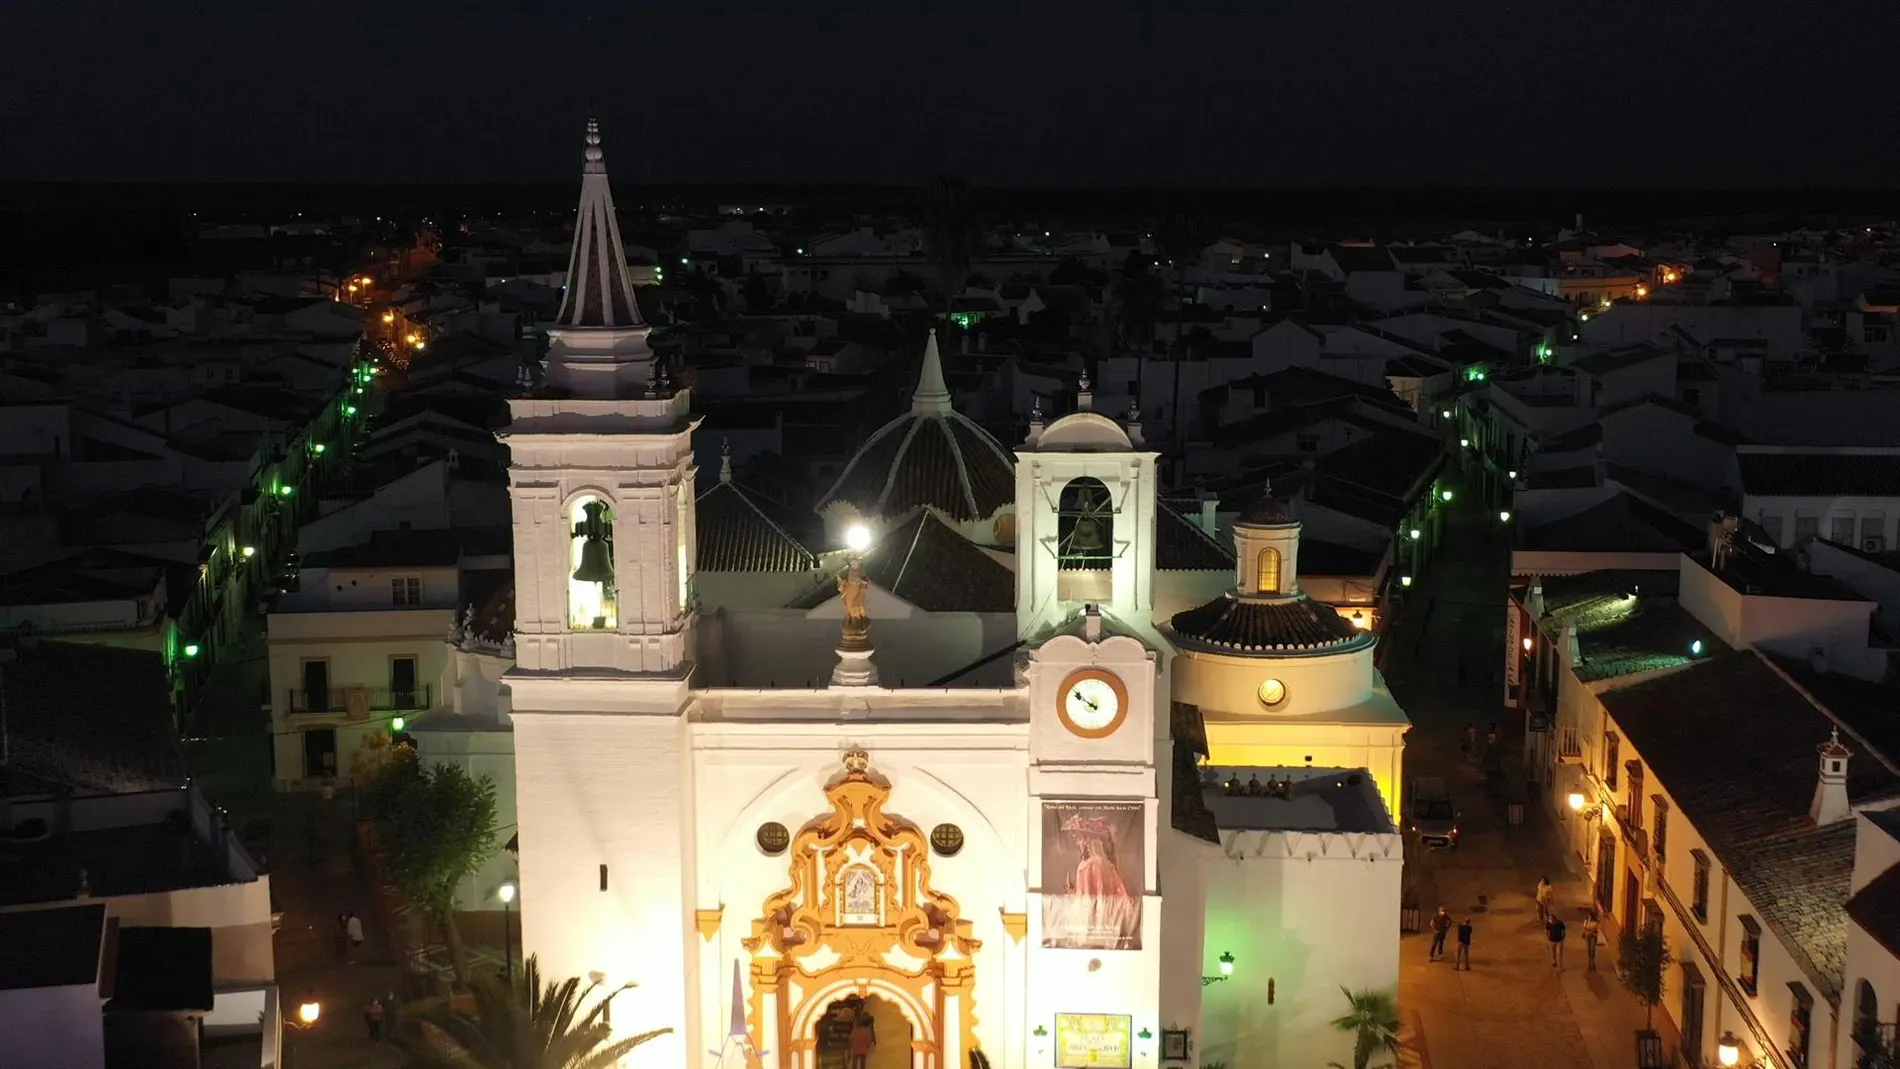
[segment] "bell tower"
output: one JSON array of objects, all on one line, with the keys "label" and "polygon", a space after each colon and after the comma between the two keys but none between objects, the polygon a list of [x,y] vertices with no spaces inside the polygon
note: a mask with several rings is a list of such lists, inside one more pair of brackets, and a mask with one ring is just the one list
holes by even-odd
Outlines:
[{"label": "bell tower", "polygon": [[1154,543],[1157,513],[1157,453],[1146,450],[1136,410],[1123,423],[1094,410],[1087,377],[1082,378],[1077,410],[1044,426],[1039,409],[1033,413],[1028,437],[1018,448],[1016,504],[1018,557],[1017,584],[1018,635],[1029,638],[1092,604],[1122,622],[1148,630],[1152,624]]},{"label": "bell tower", "polygon": [[551,340],[544,388],[510,402],[511,424],[499,435],[511,454],[517,664],[505,676],[513,697],[522,944],[552,977],[598,977],[605,986],[638,985],[615,998],[613,1021],[617,1035],[666,1027],[685,1030],[649,1043],[656,1064],[685,1064],[697,1011],[687,912],[694,868],[687,809],[693,793],[686,719],[693,665],[694,427],[688,393],[672,387],[664,363],[656,359],[630,286],[596,123],[589,121],[584,147],[582,189],[564,298]]}]

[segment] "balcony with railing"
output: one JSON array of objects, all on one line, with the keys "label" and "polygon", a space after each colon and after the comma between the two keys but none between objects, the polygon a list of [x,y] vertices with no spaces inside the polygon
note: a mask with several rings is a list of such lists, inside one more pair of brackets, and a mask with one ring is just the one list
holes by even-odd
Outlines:
[{"label": "balcony with railing", "polygon": [[1856,1024],[1853,1031],[1854,1055],[1853,1069],[1900,1069],[1900,1039],[1897,1035],[1897,1022],[1878,1023],[1864,1021]]},{"label": "balcony with railing", "polygon": [[1571,764],[1583,764],[1583,752],[1580,731],[1575,727],[1560,727],[1557,733],[1557,758],[1560,763]]},{"label": "balcony with railing", "polygon": [[296,688],[288,691],[288,710],[298,714],[343,715],[361,719],[377,712],[406,712],[426,710],[431,707],[432,689],[429,684],[419,684],[410,688],[358,687],[319,689]]}]

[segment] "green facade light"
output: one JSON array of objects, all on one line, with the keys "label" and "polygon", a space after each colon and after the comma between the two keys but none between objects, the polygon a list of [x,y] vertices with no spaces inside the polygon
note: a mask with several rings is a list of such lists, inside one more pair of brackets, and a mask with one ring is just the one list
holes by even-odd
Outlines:
[{"label": "green facade light", "polygon": [[1413,577],[1409,575],[1405,575],[1400,578],[1401,586],[1407,588],[1411,587],[1413,583]]},{"label": "green facade light", "polygon": [[1421,536],[1421,529],[1414,527],[1409,530],[1408,535],[1409,539],[1413,541],[1419,540]]},{"label": "green facade light", "polygon": [[1704,644],[1702,640],[1697,639],[1690,642],[1690,651],[1693,656],[1700,656],[1704,649]]},{"label": "green facade light", "polygon": [[1512,513],[1508,510],[1500,510],[1498,514],[1498,518],[1501,523],[1508,523],[1511,519]]},{"label": "green facade light", "polygon": [[256,546],[247,545],[242,547],[241,552],[242,556],[247,559],[253,558],[256,554]]},{"label": "green facade light", "polygon": [[184,656],[189,659],[198,657],[202,649],[198,643],[188,643],[183,648]]},{"label": "green facade light", "polygon": [[311,447],[312,452],[320,455],[326,452],[327,446],[323,443],[313,443]]},{"label": "green facade light", "polygon": [[403,732],[406,728],[406,718],[402,716],[394,716],[391,721],[391,731],[397,733]]},{"label": "green facade light", "polygon": [[349,404],[344,407],[344,412],[346,416],[355,416],[358,411],[357,406],[353,404]]},{"label": "green facade light", "polygon": [[1441,501],[1448,503],[1452,501],[1454,496],[1453,491],[1449,489],[1440,491],[1440,497]]},{"label": "green facade light", "polygon": [[1461,448],[1470,448],[1470,440],[1467,438],[1460,438],[1459,443]]},{"label": "green facade light", "polygon": [[279,487],[278,492],[281,497],[289,497],[293,495],[296,489],[293,486],[285,485]]}]

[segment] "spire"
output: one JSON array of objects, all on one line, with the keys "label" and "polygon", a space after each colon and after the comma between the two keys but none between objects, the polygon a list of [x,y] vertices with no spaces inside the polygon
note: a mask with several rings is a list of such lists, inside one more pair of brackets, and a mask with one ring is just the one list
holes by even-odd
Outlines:
[{"label": "spire", "polygon": [[617,224],[597,120],[589,119],[584,143],[581,194],[567,276],[566,290],[556,325],[567,328],[636,328],[643,325],[628,277],[623,243]]},{"label": "spire", "polygon": [[917,387],[913,395],[913,412],[922,415],[948,413],[951,409],[951,397],[944,378],[935,328],[931,328],[925,349]]},{"label": "spire", "polygon": [[1092,409],[1093,398],[1091,388],[1091,381],[1086,370],[1081,373],[1078,384],[1077,407],[1078,411],[1087,411]]}]

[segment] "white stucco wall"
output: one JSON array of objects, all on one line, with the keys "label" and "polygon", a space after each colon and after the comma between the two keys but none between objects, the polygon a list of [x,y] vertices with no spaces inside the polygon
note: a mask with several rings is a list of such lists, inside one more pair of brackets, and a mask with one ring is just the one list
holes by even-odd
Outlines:
[{"label": "white stucco wall", "polygon": [[1198,1063],[1224,1062],[1232,1069],[1351,1064],[1351,1039],[1327,1026],[1346,1009],[1339,988],[1397,990],[1399,958],[1399,907],[1403,854],[1400,836],[1271,832],[1223,833],[1224,857],[1208,861],[1204,975],[1215,975],[1221,953],[1231,953],[1236,961],[1232,978],[1204,988],[1195,1056]]}]

